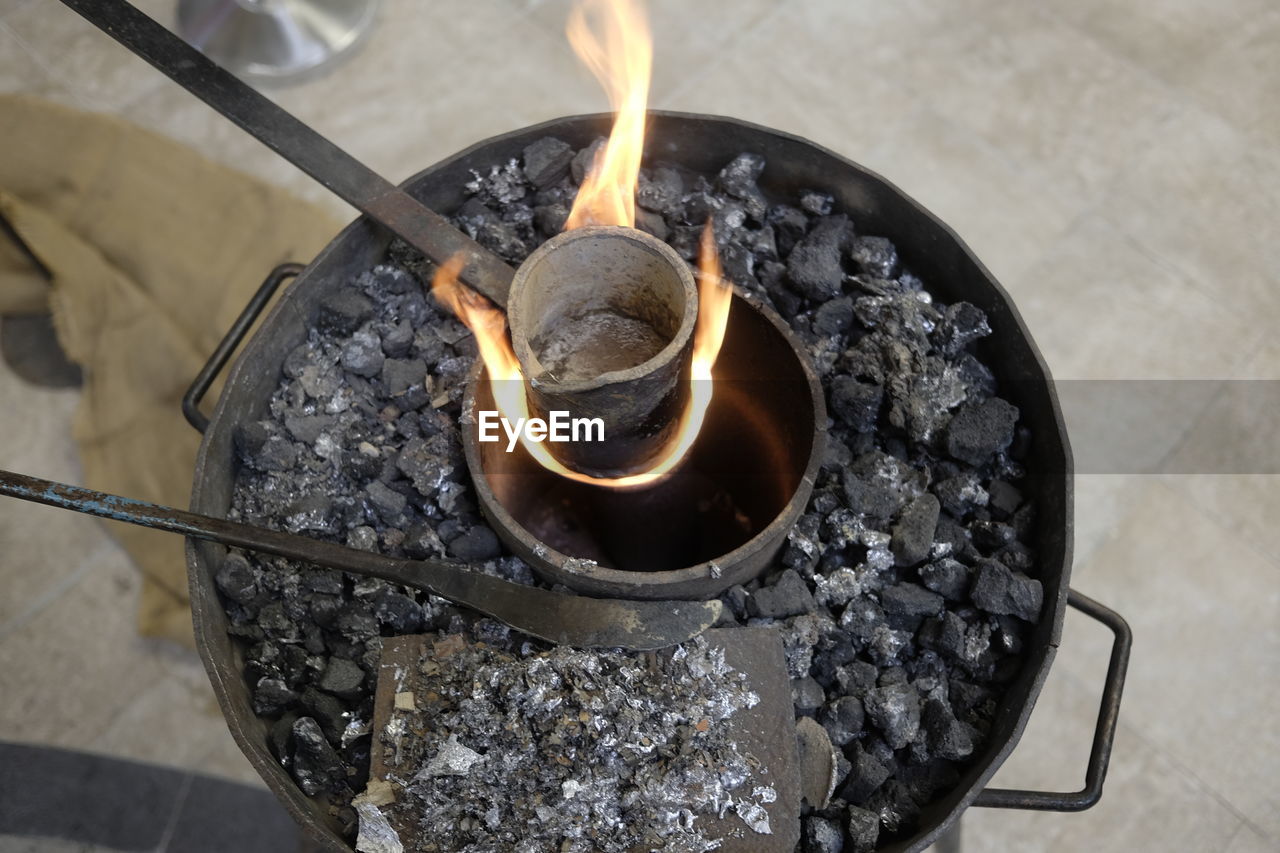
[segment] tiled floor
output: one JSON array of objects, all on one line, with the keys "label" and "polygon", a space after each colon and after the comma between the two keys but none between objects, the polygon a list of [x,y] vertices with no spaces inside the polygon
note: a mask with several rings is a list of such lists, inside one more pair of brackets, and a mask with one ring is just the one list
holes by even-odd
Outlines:
[{"label": "tiled floor", "polygon": [[[1280,307],[1280,7],[1274,0],[1155,0],[1139,3],[994,0],[718,0],[702,3],[652,2],[657,47],[654,106],[736,115],[807,136],[881,172],[947,219],[1011,291],[1057,376],[1064,379],[1280,379],[1280,352],[1272,335]],[[1107,792],[1100,807],[1078,816],[973,810],[964,820],[968,850],[996,851],[1165,850],[1240,853],[1280,849],[1280,502],[1280,477],[1243,474],[1133,475],[1133,467],[1078,478],[1075,587],[1127,615],[1137,636]],[[95,523],[52,510],[7,503],[0,506],[0,739],[84,749],[255,781],[227,734],[195,656],[136,638],[132,628],[138,582],[123,554]],[[559,35],[567,0],[385,0],[381,22],[363,48],[326,77],[269,93],[381,172],[396,180],[485,135],[560,115],[604,109],[607,102]],[[178,138],[211,155],[349,213],[315,185],[51,0],[0,0],[0,87],[120,114]],[[1000,785],[1069,789],[1080,783],[1106,660],[1107,632],[1072,613],[1057,662],[1024,740],[995,781]],[[1278,414],[1236,385],[1170,414],[1133,452],[1158,469],[1215,472],[1224,441],[1275,453]],[[0,466],[73,481],[78,473],[69,425],[77,394],[31,389],[0,367]],[[172,0],[138,3],[168,22]],[[1073,423],[1095,423],[1097,411],[1075,411]]]}]

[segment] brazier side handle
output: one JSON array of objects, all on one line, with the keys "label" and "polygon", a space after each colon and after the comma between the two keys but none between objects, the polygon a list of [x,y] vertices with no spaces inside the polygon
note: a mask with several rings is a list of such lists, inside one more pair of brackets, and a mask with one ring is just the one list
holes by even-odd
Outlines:
[{"label": "brazier side handle", "polygon": [[1070,793],[987,788],[978,794],[972,805],[986,807],[1071,812],[1083,811],[1095,805],[1100,799],[1111,754],[1132,642],[1132,632],[1125,620],[1117,613],[1094,600],[1069,589],[1068,605],[1102,623],[1114,633],[1114,639],[1086,774],[1085,787],[1079,791]]},{"label": "brazier side handle", "polygon": [[218,375],[234,353],[280,285],[286,280],[295,277],[303,271],[304,265],[296,263],[285,263],[276,267],[263,282],[217,346],[182,398],[182,412],[189,424],[203,434],[210,421],[199,409],[200,403]]}]

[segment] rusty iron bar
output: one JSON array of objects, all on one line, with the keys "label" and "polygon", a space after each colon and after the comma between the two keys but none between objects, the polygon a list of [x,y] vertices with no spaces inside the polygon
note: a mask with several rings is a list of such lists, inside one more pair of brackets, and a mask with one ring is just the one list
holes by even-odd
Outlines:
[{"label": "rusty iron bar", "polygon": [[360,575],[378,578],[431,593],[500,620],[516,630],[550,642],[574,646],[651,650],[677,644],[700,634],[720,618],[721,602],[652,602],[586,598],[513,583],[470,570],[463,565],[439,560],[408,561],[300,536],[6,471],[0,471],[0,494],[99,517],[275,555]]},{"label": "rusty iron bar", "polygon": [[62,0],[63,3],[295,166],[439,264],[459,255],[465,260],[459,278],[500,306],[505,307],[514,269],[451,224],[447,220],[374,171],[296,117],[230,73],[124,0]]}]

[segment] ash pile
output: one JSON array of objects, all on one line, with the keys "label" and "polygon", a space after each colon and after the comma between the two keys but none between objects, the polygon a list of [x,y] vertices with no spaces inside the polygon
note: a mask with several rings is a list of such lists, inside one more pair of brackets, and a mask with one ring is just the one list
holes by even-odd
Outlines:
[{"label": "ash pile", "polygon": [[[659,164],[641,171],[636,224],[694,261],[702,226],[711,218],[726,275],[744,294],[774,306],[805,343],[826,391],[830,415],[828,452],[807,509],[771,571],[723,596],[738,624],[775,624],[783,634],[796,714],[832,745],[835,783],[805,809],[804,850],[865,851],[910,831],[921,808],[954,786],[967,759],[981,751],[1004,688],[1020,672],[1022,646],[1043,606],[1033,538],[1034,507],[1022,494],[1029,434],[972,346],[991,331],[983,311],[965,302],[942,306],[900,261],[892,241],[864,233],[820,190],[772,204],[757,185],[765,160],[743,153],[711,177]],[[240,428],[233,518],[411,558],[446,556],[519,583],[540,583],[524,563],[506,552],[478,512],[457,428],[466,374],[477,352],[469,332],[424,294],[433,269],[404,247],[394,244],[387,263],[366,272],[322,304],[318,325],[288,358],[267,419]],[[348,801],[367,782],[372,704],[381,637],[424,632],[472,635],[475,617],[443,602],[387,583],[298,567],[286,560],[233,554],[216,575],[235,633],[246,641],[246,670],[258,714],[273,720],[273,747],[308,795],[326,794],[354,836],[356,816]],[[475,239],[514,265],[560,229],[598,143],[578,151],[556,139],[544,139],[468,184],[470,197],[453,219]],[[476,803],[477,845],[483,836],[483,806]]]}]

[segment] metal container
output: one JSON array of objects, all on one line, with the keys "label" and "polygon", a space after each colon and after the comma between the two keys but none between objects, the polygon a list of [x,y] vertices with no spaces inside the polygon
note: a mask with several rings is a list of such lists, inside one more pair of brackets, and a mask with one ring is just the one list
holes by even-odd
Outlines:
[{"label": "metal container", "polygon": [[[800,189],[819,188],[834,195],[838,208],[850,214],[864,232],[893,238],[904,262],[944,301],[968,300],[986,312],[995,332],[980,344],[980,355],[1000,379],[1004,394],[1018,406],[1034,437],[1027,460],[1027,488],[1039,505],[1034,542],[1046,601],[1041,621],[1027,643],[1023,668],[1006,690],[982,753],[973,756],[957,787],[922,811],[918,832],[881,848],[892,853],[922,850],[950,828],[969,805],[1066,810],[1080,810],[1097,802],[1111,747],[1129,643],[1128,629],[1117,615],[1068,589],[1072,538],[1072,464],[1062,416],[1047,368],[1005,291],[948,227],[887,181],[848,160],[798,137],[733,120],[706,116],[652,112],[646,145],[648,158],[674,161],[699,172],[714,173],[739,152],[761,153],[769,162],[759,184],[769,198],[790,199]],[[207,428],[195,471],[192,510],[224,516],[230,506],[236,464],[232,435],[237,425],[261,418],[278,381],[285,355],[306,337],[322,298],[383,258],[391,235],[363,217],[345,228],[294,281],[239,356]],[[1072,605],[1105,623],[1116,636],[1084,790],[1070,794],[983,789],[1019,739],[1055,655],[1069,598]],[[327,851],[349,851],[324,803],[305,797],[269,750],[267,724],[255,716],[243,670],[243,650],[227,632],[228,623],[214,583],[214,572],[224,549],[208,543],[188,541],[188,563],[196,641],[231,731],[244,753],[313,841]],[[436,211],[449,212],[461,206],[470,172],[515,158],[529,143],[551,134],[578,148],[607,133],[612,116],[596,115],[555,120],[482,142],[410,178],[404,187]],[[270,292],[289,271],[270,279],[193,387],[183,405],[189,415]]]},{"label": "metal container", "polygon": [[[593,477],[622,477],[648,470],[670,445],[680,416],[687,404],[689,367],[699,300],[691,271],[671,247],[642,231],[614,226],[593,226],[560,233],[537,248],[515,272],[507,307],[512,345],[525,379],[526,396],[533,416],[547,418],[552,411],[563,411],[573,418],[600,419],[604,440],[552,443],[547,448],[566,467]],[[597,366],[621,350],[607,335],[589,335],[589,322],[603,316],[641,322],[661,339],[662,347],[640,363],[621,362],[602,373]],[[582,346],[585,338],[608,350],[588,353],[590,370],[569,376],[545,363],[548,340],[567,333],[579,338],[573,345]]]}]

